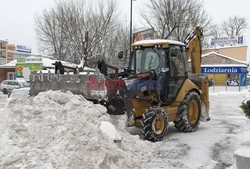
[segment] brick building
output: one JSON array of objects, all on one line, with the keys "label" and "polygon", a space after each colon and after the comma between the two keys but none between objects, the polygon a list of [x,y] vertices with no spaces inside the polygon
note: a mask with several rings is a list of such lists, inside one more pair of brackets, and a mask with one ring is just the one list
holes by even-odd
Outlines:
[{"label": "brick building", "polygon": [[8,79],[10,80],[14,80],[16,77],[15,78],[16,74],[16,61],[12,61],[7,64],[5,65],[0,65],[0,83],[4,80]]}]

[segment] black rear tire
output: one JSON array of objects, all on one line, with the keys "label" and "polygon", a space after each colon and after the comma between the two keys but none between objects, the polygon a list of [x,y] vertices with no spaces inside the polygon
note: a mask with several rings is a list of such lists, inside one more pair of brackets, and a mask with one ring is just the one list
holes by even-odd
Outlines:
[{"label": "black rear tire", "polygon": [[146,110],[143,115],[141,121],[141,128],[144,140],[153,141],[151,142],[161,141],[168,131],[168,126],[167,113],[163,111],[163,109],[158,107],[154,107]]},{"label": "black rear tire", "polygon": [[3,90],[3,94],[8,94],[8,90],[4,88]]},{"label": "black rear tire", "polygon": [[[175,127],[178,131],[183,132],[193,132],[197,130],[200,123],[201,109],[201,103],[200,98],[197,92],[193,92],[193,91],[187,94],[181,106],[180,106],[178,111],[177,114],[179,118],[179,120],[178,121],[174,121]],[[192,107],[191,104],[195,104],[194,108],[191,109],[190,107]],[[189,117],[192,116],[189,114],[192,114],[193,117]]]}]

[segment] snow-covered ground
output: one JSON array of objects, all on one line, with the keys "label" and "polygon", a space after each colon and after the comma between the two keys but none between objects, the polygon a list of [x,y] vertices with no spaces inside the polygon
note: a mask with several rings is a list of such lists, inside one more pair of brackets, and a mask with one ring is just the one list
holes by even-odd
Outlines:
[{"label": "snow-covered ground", "polygon": [[[210,94],[210,111],[211,121],[207,122],[201,122],[199,129],[193,133],[181,133],[177,131],[171,122],[169,129],[169,133],[163,141],[155,143],[148,142],[140,139],[138,130],[125,127],[126,116],[111,116],[107,114],[105,108],[99,105],[95,105],[87,101],[82,97],[74,95],[70,93],[52,92],[41,93],[36,97],[27,99],[6,101],[4,96],[0,93],[0,168],[12,169],[13,168],[88,168],[115,169],[120,168],[124,169],[129,168],[158,169],[162,168],[169,169],[215,169],[232,168],[234,161],[234,151],[241,147],[250,147],[250,120],[245,117],[243,112],[239,107],[248,91],[244,90],[240,92],[236,91],[225,92],[227,91],[215,92]],[[122,138],[122,143],[116,143],[101,131],[100,127],[105,121],[113,123]]]}]

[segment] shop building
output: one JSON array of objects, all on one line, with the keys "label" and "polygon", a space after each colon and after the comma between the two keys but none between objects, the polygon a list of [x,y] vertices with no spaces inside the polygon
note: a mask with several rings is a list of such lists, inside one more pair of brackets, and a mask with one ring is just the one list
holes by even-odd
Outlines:
[{"label": "shop building", "polygon": [[12,80],[16,79],[16,72],[15,74],[16,68],[16,61],[11,61],[13,62],[10,62],[7,64],[3,66],[4,65],[0,65],[0,83],[4,80]]},{"label": "shop building", "polygon": [[209,79],[214,81],[215,85],[224,86],[246,86],[247,84],[247,73],[248,63],[243,61],[232,58],[215,52],[213,52],[202,55],[202,63],[201,72],[207,74]]},{"label": "shop building", "polygon": [[[30,56],[28,57],[20,57],[4,65],[0,65],[0,83],[4,80],[13,80],[17,78],[24,79],[29,82],[29,78],[30,74],[39,72],[41,71],[45,73],[49,71],[54,74],[55,62],[60,60],[53,60],[48,58],[42,57]],[[71,71],[73,70],[68,68],[74,68],[79,65],[63,61],[60,62],[67,68],[64,69]],[[83,69],[86,71],[94,71],[96,70],[86,67]]]}]

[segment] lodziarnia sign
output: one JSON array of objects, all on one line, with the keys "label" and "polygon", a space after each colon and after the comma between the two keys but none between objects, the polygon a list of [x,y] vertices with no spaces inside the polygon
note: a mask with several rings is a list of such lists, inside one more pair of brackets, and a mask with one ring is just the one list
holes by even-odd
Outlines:
[{"label": "lodziarnia sign", "polygon": [[235,74],[243,73],[247,73],[247,66],[241,65],[243,66],[216,66],[218,65],[211,66],[207,66],[205,65],[201,67],[201,71],[202,73],[211,74],[232,74],[237,73]]}]

